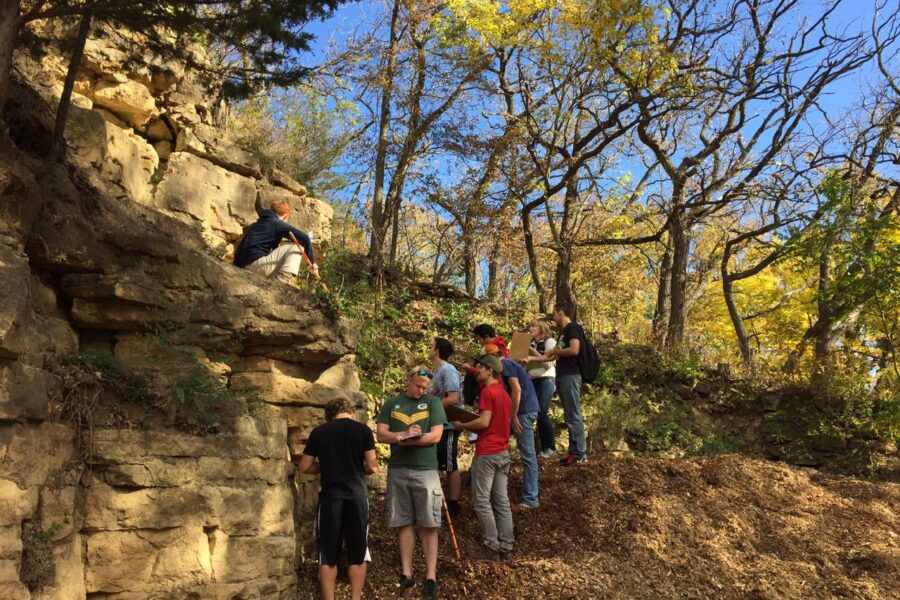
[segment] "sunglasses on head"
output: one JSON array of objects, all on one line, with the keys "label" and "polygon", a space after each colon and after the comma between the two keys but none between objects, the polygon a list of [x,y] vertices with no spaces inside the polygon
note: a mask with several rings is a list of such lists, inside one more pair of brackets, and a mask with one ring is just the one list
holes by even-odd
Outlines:
[{"label": "sunglasses on head", "polygon": [[428,370],[421,369],[416,372],[416,375],[421,376],[427,377],[428,379],[432,379],[433,377],[433,373],[426,371]]}]

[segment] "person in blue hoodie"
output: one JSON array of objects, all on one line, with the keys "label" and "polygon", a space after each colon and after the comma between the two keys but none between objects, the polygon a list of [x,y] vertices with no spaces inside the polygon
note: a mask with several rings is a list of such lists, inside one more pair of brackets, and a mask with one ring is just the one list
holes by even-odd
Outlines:
[{"label": "person in blue hoodie", "polygon": [[285,200],[277,200],[271,203],[270,210],[263,210],[258,220],[249,228],[239,244],[234,255],[233,264],[239,267],[287,282],[292,282],[299,272],[303,256],[294,243],[281,245],[282,240],[289,239],[289,234],[293,233],[303,248],[311,264],[311,270],[315,275],[318,270],[310,237],[302,231],[287,224],[291,209]]}]

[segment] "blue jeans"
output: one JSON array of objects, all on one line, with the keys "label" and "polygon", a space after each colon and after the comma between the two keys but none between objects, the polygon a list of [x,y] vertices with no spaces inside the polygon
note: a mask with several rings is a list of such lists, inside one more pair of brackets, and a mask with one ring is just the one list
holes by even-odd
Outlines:
[{"label": "blue jeans", "polygon": [[538,471],[534,432],[534,423],[538,413],[534,412],[517,414],[518,420],[523,430],[522,434],[517,436],[517,445],[523,467],[522,502],[527,505],[538,506]]},{"label": "blue jeans", "polygon": [[564,408],[564,421],[569,433],[569,453],[574,454],[579,458],[586,457],[587,450],[584,425],[580,403],[580,399],[582,379],[580,374],[557,375],[557,383],[559,395]]},{"label": "blue jeans", "polygon": [[551,404],[553,394],[556,388],[554,377],[540,377],[532,380],[534,386],[538,397],[540,410],[538,414],[537,423],[537,427],[542,450],[555,449],[555,430],[552,422],[549,416],[549,411]]}]

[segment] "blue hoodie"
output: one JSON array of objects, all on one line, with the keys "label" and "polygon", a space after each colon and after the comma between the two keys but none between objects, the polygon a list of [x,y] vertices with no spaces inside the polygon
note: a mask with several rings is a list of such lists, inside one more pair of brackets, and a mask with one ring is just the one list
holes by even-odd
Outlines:
[{"label": "blue hoodie", "polygon": [[310,261],[315,263],[315,257],[310,239],[307,234],[289,225],[270,210],[263,210],[257,222],[250,227],[242,239],[234,254],[233,264],[242,268],[269,254],[278,247],[282,239],[288,238],[289,231],[293,233],[303,247]]}]

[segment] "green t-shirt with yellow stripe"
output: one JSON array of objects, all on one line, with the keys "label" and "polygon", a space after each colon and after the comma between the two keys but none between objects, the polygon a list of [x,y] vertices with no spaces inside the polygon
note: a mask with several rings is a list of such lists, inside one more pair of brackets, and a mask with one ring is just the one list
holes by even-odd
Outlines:
[{"label": "green t-shirt with yellow stripe", "polygon": [[[419,425],[424,435],[435,425],[442,425],[447,421],[441,399],[430,395],[425,395],[419,400],[409,398],[406,394],[385,401],[376,419],[377,423],[388,424],[390,432],[400,432],[408,430],[412,425]],[[388,463],[389,467],[399,467],[422,470],[437,470],[438,466],[435,445],[421,446],[400,446],[392,443],[390,459]]]}]

